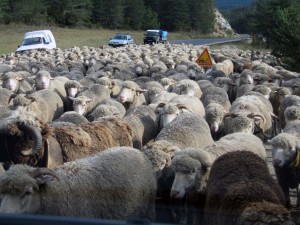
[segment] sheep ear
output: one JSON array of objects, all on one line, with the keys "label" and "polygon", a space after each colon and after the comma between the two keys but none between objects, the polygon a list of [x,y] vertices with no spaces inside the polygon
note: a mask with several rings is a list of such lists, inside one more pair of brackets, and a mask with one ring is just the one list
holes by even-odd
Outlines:
[{"label": "sheep ear", "polygon": [[111,83],[112,86],[115,86],[116,84],[114,80],[112,80]]},{"label": "sheep ear", "polygon": [[73,97],[68,97],[70,100],[75,101],[77,99]]},{"label": "sheep ear", "polygon": [[137,89],[136,92],[140,93],[144,93],[148,91],[144,89]]},{"label": "sheep ear", "polygon": [[183,112],[190,111],[192,111],[190,109],[183,104],[176,104],[176,107]]},{"label": "sheep ear", "polygon": [[86,103],[90,103],[92,100],[93,99],[89,99],[89,98],[85,100]]},{"label": "sheep ear", "polygon": [[213,158],[212,160],[210,154],[202,149],[199,149],[198,152],[200,156],[200,164],[201,162],[202,166],[207,167],[211,167],[213,163]]},{"label": "sheep ear", "polygon": [[45,184],[56,179],[59,180],[59,179],[55,172],[54,171],[47,168],[38,168],[31,172],[29,172],[29,174],[30,176],[35,179],[38,184],[41,185]]}]

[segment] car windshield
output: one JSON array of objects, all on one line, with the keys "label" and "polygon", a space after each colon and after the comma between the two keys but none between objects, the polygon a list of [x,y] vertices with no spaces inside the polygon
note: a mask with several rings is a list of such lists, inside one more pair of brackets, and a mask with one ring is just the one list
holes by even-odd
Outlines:
[{"label": "car windshield", "polygon": [[147,31],[146,35],[149,36],[155,36],[159,34],[159,32],[153,31]]},{"label": "car windshield", "polygon": [[116,35],[114,38],[114,39],[127,40],[127,36],[121,35]]},{"label": "car windshield", "polygon": [[29,45],[38,44],[42,43],[42,38],[40,37],[33,37],[31,38],[25,38],[23,41],[22,45]]}]

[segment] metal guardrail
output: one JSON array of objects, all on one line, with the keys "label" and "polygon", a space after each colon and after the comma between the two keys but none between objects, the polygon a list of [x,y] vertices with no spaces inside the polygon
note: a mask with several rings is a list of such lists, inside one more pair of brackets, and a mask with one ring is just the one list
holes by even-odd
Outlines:
[{"label": "metal guardrail", "polygon": [[0,225],[167,225],[165,224],[152,223],[147,220],[139,219],[133,219],[125,221],[119,220],[115,220],[99,219],[70,217],[56,216],[37,215],[19,214],[0,214]]}]

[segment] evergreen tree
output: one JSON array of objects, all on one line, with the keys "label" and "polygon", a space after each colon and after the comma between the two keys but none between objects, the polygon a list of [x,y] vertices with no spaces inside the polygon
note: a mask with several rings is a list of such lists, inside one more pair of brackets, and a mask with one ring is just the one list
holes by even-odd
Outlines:
[{"label": "evergreen tree", "polygon": [[12,13],[11,17],[10,18],[11,22],[23,23],[24,22],[25,24],[38,25],[44,24],[47,22],[47,18],[48,16],[47,11],[49,6],[49,2],[48,1],[38,0],[21,0],[17,1],[10,1],[10,9]]},{"label": "evergreen tree", "polygon": [[145,15],[145,10],[144,1],[142,0],[128,0],[126,1],[125,2],[125,14],[124,12],[125,18],[125,24],[131,28],[137,30],[141,29],[143,21],[144,13]]},{"label": "evergreen tree", "polygon": [[10,14],[11,16],[10,9],[9,0],[4,0],[0,1],[0,21],[1,23],[5,23],[6,24],[10,22],[11,17]]},{"label": "evergreen tree", "polygon": [[295,1],[289,7],[277,9],[274,16],[275,20],[275,24],[274,28],[270,31],[272,39],[272,47],[274,55],[282,56],[285,63],[287,63],[291,69],[295,70],[300,72],[300,29],[300,3]]},{"label": "evergreen tree", "polygon": [[73,26],[84,25],[89,24],[91,20],[92,10],[92,4],[91,0],[51,0],[51,6],[49,10],[49,16],[51,16],[57,24],[64,26]]},{"label": "evergreen tree", "polygon": [[142,29],[146,30],[149,29],[153,29],[160,28],[160,24],[157,13],[156,13],[149,8],[147,8],[146,7],[145,12],[142,24]]}]

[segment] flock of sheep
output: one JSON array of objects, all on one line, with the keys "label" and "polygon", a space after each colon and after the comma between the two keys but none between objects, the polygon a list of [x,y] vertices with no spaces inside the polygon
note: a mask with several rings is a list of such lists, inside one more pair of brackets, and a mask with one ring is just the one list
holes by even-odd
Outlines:
[{"label": "flock of sheep", "polygon": [[[284,69],[277,58],[268,53],[256,51],[244,51],[234,48],[224,47],[218,50],[209,50],[214,63],[211,68],[198,66],[195,62],[203,50],[202,46],[166,44],[136,45],[114,48],[103,46],[99,48],[88,47],[25,52],[0,56],[0,78],[2,86],[0,93],[0,161],[3,167],[0,177],[0,213],[23,213],[126,220],[139,218],[159,223],[190,224],[282,224],[289,225],[294,223],[290,214],[291,207],[300,207],[300,195],[295,206],[290,199],[290,189],[297,189],[300,182],[300,74]],[[272,176],[267,160],[266,145],[272,149],[272,164],[277,176]]]}]

